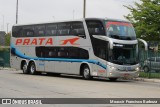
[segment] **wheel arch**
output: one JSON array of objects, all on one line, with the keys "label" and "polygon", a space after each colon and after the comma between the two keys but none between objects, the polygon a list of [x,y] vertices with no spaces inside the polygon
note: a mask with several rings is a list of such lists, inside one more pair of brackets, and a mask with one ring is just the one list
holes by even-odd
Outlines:
[{"label": "wheel arch", "polygon": [[23,64],[26,63],[28,67],[28,61],[26,60],[22,60],[21,63],[20,68],[22,71]]},{"label": "wheel arch", "polygon": [[30,60],[28,63],[29,66],[32,62],[35,64],[37,70],[37,65],[35,61],[36,60]]},{"label": "wheel arch", "polygon": [[91,74],[92,69],[90,64],[87,62],[82,62],[80,66],[80,75],[82,75],[83,71],[83,67],[86,65],[89,67],[90,71]]}]

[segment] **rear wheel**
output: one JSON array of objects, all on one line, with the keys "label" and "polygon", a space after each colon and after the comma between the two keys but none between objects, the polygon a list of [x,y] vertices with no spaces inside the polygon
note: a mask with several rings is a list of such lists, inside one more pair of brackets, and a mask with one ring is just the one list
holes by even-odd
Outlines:
[{"label": "rear wheel", "polygon": [[29,70],[30,74],[34,75],[38,72],[36,72],[36,67],[34,62],[31,62],[29,65]]},{"label": "rear wheel", "polygon": [[109,78],[110,81],[116,81],[118,79],[116,78]]},{"label": "rear wheel", "polygon": [[22,66],[22,70],[24,74],[28,74],[29,73],[27,63],[25,61]]},{"label": "rear wheel", "polygon": [[83,68],[83,78],[87,80],[92,79],[92,76],[90,74],[90,70],[88,66],[89,65],[85,65]]},{"label": "rear wheel", "polygon": [[142,69],[144,69],[144,72],[149,72],[149,67],[146,66]]}]

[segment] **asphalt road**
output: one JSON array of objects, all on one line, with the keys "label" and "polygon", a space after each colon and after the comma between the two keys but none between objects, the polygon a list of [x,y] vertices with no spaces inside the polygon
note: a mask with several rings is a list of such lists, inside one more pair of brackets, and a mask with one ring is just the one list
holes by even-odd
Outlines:
[{"label": "asphalt road", "polygon": [[[68,75],[63,75],[59,76],[42,74],[43,75],[30,75],[22,74],[22,71],[18,71],[0,70],[0,97],[3,98],[160,98],[160,83],[143,82],[131,80],[119,80],[116,82],[111,82],[107,80],[101,79],[87,80],[83,80],[81,77]],[[83,105],[83,106],[92,107],[90,106],[99,107],[145,107],[159,107],[160,105]],[[73,107],[77,106],[81,107],[82,105],[48,105],[46,106],[57,107],[65,106],[69,107],[71,106]],[[8,105],[3,105],[3,107],[8,107]],[[19,107],[20,105],[15,106]],[[38,106],[34,105],[37,107],[40,107]],[[1,104],[0,107],[2,106]]]}]

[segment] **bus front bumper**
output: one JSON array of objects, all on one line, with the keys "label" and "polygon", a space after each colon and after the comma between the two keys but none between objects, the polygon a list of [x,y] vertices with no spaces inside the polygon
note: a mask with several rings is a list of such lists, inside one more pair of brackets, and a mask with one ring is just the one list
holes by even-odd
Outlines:
[{"label": "bus front bumper", "polygon": [[137,78],[139,76],[139,72],[137,71],[131,71],[133,72],[129,71],[122,71],[124,72],[120,71],[112,71],[108,72],[107,78],[108,77],[109,78]]}]

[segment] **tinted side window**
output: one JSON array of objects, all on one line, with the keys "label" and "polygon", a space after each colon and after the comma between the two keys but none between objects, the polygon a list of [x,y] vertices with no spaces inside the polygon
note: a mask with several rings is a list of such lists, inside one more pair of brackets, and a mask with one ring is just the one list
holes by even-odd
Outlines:
[{"label": "tinted side window", "polygon": [[28,37],[33,37],[35,33],[34,30],[34,26],[27,26],[23,27],[23,36]]},{"label": "tinted side window", "polygon": [[57,34],[57,25],[55,24],[49,24],[51,25],[47,25],[46,28],[46,36],[56,36]]},{"label": "tinted side window", "polygon": [[58,56],[56,57],[61,58],[67,58],[68,56],[68,49],[64,47],[62,47],[58,49]]},{"label": "tinted side window", "polygon": [[86,21],[87,25],[90,35],[105,35],[105,30],[102,23],[99,21]]},{"label": "tinted side window", "polygon": [[155,58],[150,58],[149,61],[155,61]]},{"label": "tinted side window", "polygon": [[160,62],[160,58],[156,58],[156,62]]},{"label": "tinted side window", "polygon": [[44,36],[45,34],[45,25],[36,25],[35,28],[35,36]]},{"label": "tinted side window", "polygon": [[36,56],[39,57],[45,57],[45,47],[36,47],[36,51],[35,49],[36,53]]},{"label": "tinted side window", "polygon": [[70,34],[73,35],[79,36],[83,35],[84,37],[85,33],[83,25],[83,23],[81,22],[73,22],[71,26],[71,29]]},{"label": "tinted side window", "polygon": [[58,54],[58,48],[46,47],[45,50],[45,56],[48,58],[57,58]]},{"label": "tinted side window", "polygon": [[63,58],[78,59],[89,59],[89,54],[87,50],[79,48],[73,47],[36,47],[36,56],[39,57],[54,58]]},{"label": "tinted side window", "polygon": [[69,58],[78,59],[89,59],[89,54],[87,50],[79,48],[71,47],[69,50],[68,55],[69,53]]},{"label": "tinted side window", "polygon": [[58,30],[57,34],[58,36],[62,36],[69,35],[71,26],[70,23],[61,23],[59,24],[58,25]]},{"label": "tinted side window", "polygon": [[78,48],[79,54],[79,58],[82,59],[89,59],[89,55],[88,51],[80,48],[79,50]]},{"label": "tinted side window", "polygon": [[12,36],[15,37],[21,37],[22,35],[22,26],[14,26],[12,30]]}]

